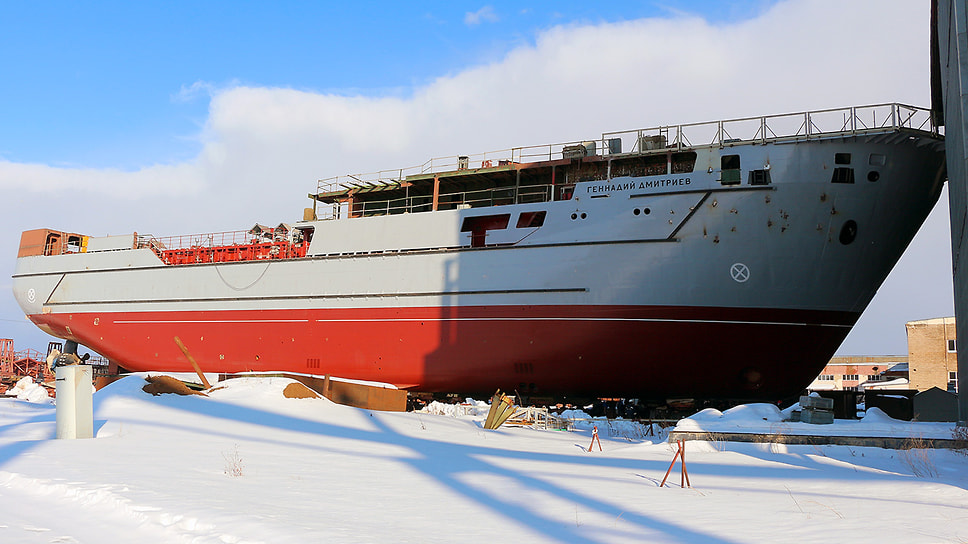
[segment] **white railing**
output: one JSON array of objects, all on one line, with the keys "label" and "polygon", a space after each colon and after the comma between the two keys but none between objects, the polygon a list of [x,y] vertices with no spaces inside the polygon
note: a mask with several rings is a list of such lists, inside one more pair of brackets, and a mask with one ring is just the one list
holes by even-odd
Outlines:
[{"label": "white railing", "polygon": [[403,181],[409,176],[482,168],[513,168],[516,163],[530,163],[586,155],[621,155],[659,153],[704,147],[721,147],[750,142],[760,143],[810,140],[824,138],[898,131],[903,129],[938,135],[940,130],[934,123],[930,110],[897,103],[889,103],[698,123],[665,126],[603,133],[599,139],[514,148],[468,155],[433,158],[418,166],[363,174],[340,176],[318,180],[316,194],[391,185]]},{"label": "white railing", "polygon": [[654,150],[646,149],[641,145],[665,141],[665,146],[659,146],[653,151],[713,146],[721,147],[739,143],[763,143],[789,141],[802,141],[815,139],[897,131],[903,128],[938,135],[938,127],[934,125],[930,110],[896,103],[821,110],[789,114],[744,118],[712,122],[688,124],[604,133],[601,141],[607,150],[616,148],[615,139],[621,140],[621,147],[635,153],[646,153]]}]

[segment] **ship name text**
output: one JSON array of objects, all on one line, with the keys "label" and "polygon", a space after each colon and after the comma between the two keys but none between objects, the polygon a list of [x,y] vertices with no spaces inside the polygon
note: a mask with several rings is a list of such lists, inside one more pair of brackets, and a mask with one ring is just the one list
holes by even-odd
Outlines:
[{"label": "ship name text", "polygon": [[616,191],[624,191],[640,189],[660,188],[676,186],[686,186],[691,184],[691,179],[688,177],[680,177],[678,178],[666,178],[655,180],[639,181],[635,181],[620,183],[606,183],[591,185],[586,188],[587,193],[591,194],[606,193]]}]

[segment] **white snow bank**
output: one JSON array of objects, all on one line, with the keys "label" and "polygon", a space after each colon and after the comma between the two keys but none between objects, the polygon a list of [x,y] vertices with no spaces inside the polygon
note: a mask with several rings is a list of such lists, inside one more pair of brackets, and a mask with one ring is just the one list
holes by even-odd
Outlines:
[{"label": "white snow bank", "polygon": [[679,421],[674,430],[692,432],[765,434],[778,433],[793,435],[853,436],[859,437],[951,438],[954,427],[954,423],[912,422],[897,420],[889,417],[882,410],[875,408],[868,409],[864,418],[859,420],[844,420],[838,419],[832,424],[819,425],[800,422],[787,421],[792,411],[800,406],[795,405],[782,411],[772,404],[750,404],[738,406],[724,412],[713,409],[706,409]]},{"label": "white snow bank", "polygon": [[[581,410],[575,409],[570,410],[564,410],[558,416],[564,419],[577,420],[586,420],[593,419],[590,415],[585,412]],[[606,419],[604,418],[598,418],[601,419]]]},{"label": "white snow bank", "polygon": [[[609,420],[603,416],[593,417],[582,410],[576,409],[571,410],[565,410],[560,413],[559,417],[568,421],[574,430],[592,430],[594,426],[607,433],[607,429],[609,429]],[[620,420],[613,420],[617,425],[621,425]]]},{"label": "white snow bank", "polygon": [[695,414],[686,419],[694,421],[718,421],[722,418],[723,414],[722,412],[716,409],[712,408],[706,408]]},{"label": "white snow bank", "polygon": [[873,424],[904,424],[906,422],[892,418],[885,413],[882,409],[876,407],[872,407],[868,409],[867,408],[865,416],[860,420],[863,422]]},{"label": "white snow bank", "polygon": [[452,404],[433,401],[418,412],[455,417],[462,417],[466,416],[477,417],[486,417],[491,406],[486,402],[467,398],[463,404]]},{"label": "white snow bank", "polygon": [[752,427],[761,427],[766,424],[778,423],[784,421],[784,415],[775,405],[763,403],[756,403],[736,406],[723,412],[712,408],[708,408],[680,421],[676,426],[676,430],[687,431],[701,431],[710,426],[716,426],[720,432],[742,432],[740,429]]},{"label": "white snow bank", "polygon": [[51,398],[44,387],[35,383],[31,377],[24,377],[19,380],[13,388],[9,389],[6,393],[7,396],[16,397],[21,400],[36,403],[51,403]]},{"label": "white snow bank", "polygon": [[754,422],[763,421],[778,422],[783,420],[782,414],[778,407],[772,404],[759,403],[740,405],[729,409],[723,413],[723,419],[736,422],[749,421]]},{"label": "white snow bank", "polygon": [[600,436],[623,438],[630,440],[660,440],[664,438],[664,429],[658,424],[649,425],[630,420],[618,419],[610,420],[603,416],[593,417],[580,409],[563,410],[558,416],[562,419],[567,420],[573,430],[590,431],[597,426]]},{"label": "white snow bank", "polygon": [[[556,416],[568,422],[570,430],[589,431],[597,427],[601,437],[622,438],[629,440],[660,440],[664,438],[663,428],[657,424],[652,426],[651,431],[649,425],[630,420],[617,419],[609,420],[605,417],[592,417],[581,410],[565,410]],[[485,419],[491,406],[487,402],[467,398],[463,404],[451,404],[434,401],[417,412],[448,416],[457,418],[466,417],[477,419]]]}]

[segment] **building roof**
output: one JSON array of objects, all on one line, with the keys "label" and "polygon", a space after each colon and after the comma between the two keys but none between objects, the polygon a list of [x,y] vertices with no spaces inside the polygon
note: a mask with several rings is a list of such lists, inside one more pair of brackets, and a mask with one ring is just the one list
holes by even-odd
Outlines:
[{"label": "building roof", "polygon": [[870,382],[865,382],[858,385],[858,388],[862,390],[889,389],[907,389],[909,385],[909,381],[903,377],[888,381]]},{"label": "building roof", "polygon": [[829,362],[825,367],[853,367],[876,366],[883,366],[887,369],[893,369],[900,365],[908,365],[908,362],[904,358],[894,361],[878,361],[858,363],[834,362]]},{"label": "building roof", "polygon": [[829,360],[828,365],[874,365],[904,362],[908,362],[908,354],[902,355],[889,355],[863,356],[859,355],[835,356]]},{"label": "building roof", "polygon": [[933,318],[921,320],[916,320],[907,322],[906,325],[932,325],[952,323],[952,325],[955,321],[955,317],[939,317],[937,318]]},{"label": "building roof", "polygon": [[828,381],[813,381],[807,389],[811,391],[832,391],[837,389],[836,384],[832,382]]}]

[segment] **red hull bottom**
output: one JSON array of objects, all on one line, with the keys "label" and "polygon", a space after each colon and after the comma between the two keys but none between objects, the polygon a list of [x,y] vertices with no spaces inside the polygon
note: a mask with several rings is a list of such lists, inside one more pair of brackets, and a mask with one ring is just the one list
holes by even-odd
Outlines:
[{"label": "red hull bottom", "polygon": [[191,372],[191,366],[173,340],[178,335],[205,372],[286,371],[384,382],[415,391],[489,393],[497,389],[541,395],[617,396],[660,399],[679,398],[781,399],[796,395],[816,377],[859,317],[854,313],[784,310],[621,306],[489,306],[312,310],[273,310],[47,314],[29,316],[31,320],[61,337],[73,339],[133,371]]}]

